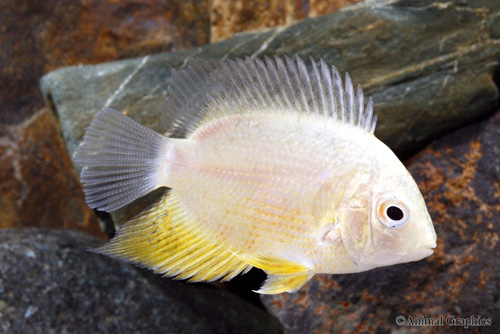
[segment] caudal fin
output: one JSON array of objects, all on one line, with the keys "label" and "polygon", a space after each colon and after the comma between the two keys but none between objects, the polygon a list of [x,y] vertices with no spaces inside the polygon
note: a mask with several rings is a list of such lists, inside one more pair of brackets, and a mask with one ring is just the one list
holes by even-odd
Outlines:
[{"label": "caudal fin", "polygon": [[163,185],[165,179],[168,172],[168,166],[165,162],[164,158],[168,149],[168,139],[152,130],[141,125],[120,112],[110,108],[106,108],[98,112],[94,119],[86,131],[85,137],[76,154],[76,160],[82,168],[81,180],[89,207],[108,212],[116,210]]}]

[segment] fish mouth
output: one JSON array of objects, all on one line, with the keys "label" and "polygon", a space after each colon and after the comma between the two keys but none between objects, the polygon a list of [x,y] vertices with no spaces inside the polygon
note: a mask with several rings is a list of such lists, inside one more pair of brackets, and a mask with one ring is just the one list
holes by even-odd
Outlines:
[{"label": "fish mouth", "polygon": [[408,252],[402,257],[401,262],[409,262],[418,261],[430,256],[434,253],[434,248],[436,248],[436,241],[432,244],[422,245],[418,245],[414,248]]},{"label": "fish mouth", "polygon": [[374,254],[371,256],[366,256],[362,258],[356,258],[355,263],[368,265],[369,263],[370,268],[393,265],[396,264],[412,262],[421,260],[432,255],[436,246],[436,242],[432,243],[420,244],[403,254],[402,253],[396,254],[385,254],[381,257],[380,254]]}]

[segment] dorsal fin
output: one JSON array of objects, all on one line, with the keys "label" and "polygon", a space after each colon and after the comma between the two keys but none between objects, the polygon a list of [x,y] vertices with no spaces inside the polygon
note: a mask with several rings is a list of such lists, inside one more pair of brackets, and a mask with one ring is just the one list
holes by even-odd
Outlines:
[{"label": "dorsal fin", "polygon": [[373,103],[370,96],[365,107],[362,88],[359,84],[355,93],[350,76],[346,73],[344,86],[339,72],[334,65],[330,68],[322,59],[318,64],[312,58],[309,70],[301,58],[297,56],[294,60],[288,57],[282,58],[275,56],[274,60],[268,57],[263,60],[250,58],[222,61],[208,60],[193,58],[186,69],[178,71],[172,69],[172,79],[168,91],[166,113],[173,112],[176,116],[168,134],[189,135],[205,121],[228,115],[261,112],[301,112],[322,115],[362,128],[369,132],[373,133],[376,123],[376,115],[373,115]]}]

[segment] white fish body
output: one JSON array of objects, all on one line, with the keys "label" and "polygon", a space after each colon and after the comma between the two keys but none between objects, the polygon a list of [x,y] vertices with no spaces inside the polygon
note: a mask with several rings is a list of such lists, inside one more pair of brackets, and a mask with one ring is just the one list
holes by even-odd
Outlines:
[{"label": "white fish body", "polygon": [[423,199],[414,181],[393,152],[373,135],[375,120],[370,99],[365,109],[361,88],[355,95],[347,75],[345,89],[335,68],[330,71],[324,62],[313,64],[309,72],[300,58],[283,61],[276,57],[274,63],[271,59],[221,62],[194,61],[187,70],[174,73],[167,103],[181,115],[170,132],[185,131],[184,140],[164,137],[136,123],[117,111],[106,109],[99,113],[89,129],[77,157],[83,167],[82,178],[89,205],[98,209],[112,211],[161,186],[171,187],[170,193],[155,206],[124,226],[112,241],[100,249],[102,253],[139,263],[166,275],[205,281],[220,278],[229,279],[253,266],[263,269],[270,275],[260,293],[276,293],[297,290],[316,273],[352,273],[392,264],[419,260],[432,254],[436,236]]}]

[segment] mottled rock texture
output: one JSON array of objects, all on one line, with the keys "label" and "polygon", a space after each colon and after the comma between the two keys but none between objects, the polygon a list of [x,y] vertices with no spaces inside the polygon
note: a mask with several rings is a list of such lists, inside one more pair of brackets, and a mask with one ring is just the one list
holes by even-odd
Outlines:
[{"label": "mottled rock texture", "polygon": [[0,333],[192,333],[281,333],[279,324],[262,310],[241,300],[229,293],[201,284],[187,284],[157,277],[151,278],[131,266],[85,250],[100,245],[100,241],[84,233],[68,230],[61,231],[30,228],[0,230]]},{"label": "mottled rock texture", "polygon": [[[336,65],[342,71],[348,69],[355,83],[362,83],[366,93],[373,96],[379,119],[376,135],[401,155],[408,156],[440,134],[481,116],[488,112],[497,102],[499,95],[494,79],[500,58],[500,7],[493,2],[476,1],[460,2],[392,1],[382,0],[345,8],[333,14],[262,32],[241,34],[223,42],[183,51],[91,66],[65,68],[46,75],[41,81],[41,87],[47,102],[59,116],[64,137],[69,151],[73,154],[94,114],[103,107],[109,106],[125,112],[142,124],[161,132],[166,129],[159,121],[159,110],[163,107],[160,103],[166,95],[171,69],[185,66],[192,56],[223,59],[247,56],[298,55],[306,59],[310,56]],[[134,206],[124,214],[118,211],[114,216],[129,216],[139,210]],[[172,120],[177,115],[170,114]]]},{"label": "mottled rock texture", "polygon": [[66,148],[54,123],[51,113],[47,109],[43,109],[18,125],[6,127],[6,133],[0,139],[0,228],[30,226],[80,229],[103,237],[94,214],[86,205],[83,192],[77,175],[66,152]]},{"label": "mottled rock texture", "polygon": [[71,65],[95,63],[123,58],[130,54],[138,56],[154,52],[163,52],[201,45],[209,42],[209,16],[207,2],[194,0],[182,1],[136,1],[132,0],[118,1],[74,1],[70,0],[54,1],[23,2],[7,0],[0,3],[0,44],[3,50],[0,54],[0,75],[2,79],[0,83],[0,112],[2,123],[12,124],[20,122],[28,117],[44,103],[37,90],[36,82],[43,73],[58,67]]},{"label": "mottled rock texture", "polygon": [[170,77],[170,69],[185,66],[191,56],[223,59],[247,56],[283,55],[322,58],[328,63],[336,65],[341,71],[349,70],[355,83],[362,83],[367,95],[372,95],[380,121],[376,134],[399,153],[408,154],[441,133],[482,115],[494,106],[499,95],[493,78],[500,59],[500,36],[498,30],[500,8],[492,2],[476,1],[457,3],[438,1],[431,5],[427,2],[390,1],[384,0],[348,7],[330,15],[308,20],[286,27],[239,35],[226,41],[184,51],[92,66],[66,68],[47,74],[40,83],[46,99],[59,115],[63,132],[69,150],[72,154],[82,138],[85,128],[99,109],[108,106],[124,111],[141,123],[161,132],[165,130],[158,120],[159,102],[165,97]]},{"label": "mottled rock texture", "polygon": [[464,327],[438,326],[399,327],[396,323],[396,318],[401,315],[406,316],[434,318],[452,316],[459,318],[481,317],[492,319],[492,325],[484,327],[471,327],[472,332],[498,333],[500,329],[500,143],[500,111],[492,117],[479,123],[463,128],[434,142],[408,163],[409,170],[416,180],[425,198],[435,225],[438,241],[438,245],[434,255],[423,261],[373,270],[365,273],[350,275],[319,275],[296,294],[285,294],[274,296],[264,296],[262,300],[272,314],[276,315],[283,325],[286,333],[304,333],[369,332],[385,333],[394,332],[427,333],[462,332]]},{"label": "mottled rock texture", "polygon": [[[236,12],[232,1],[186,0],[168,0],[81,1],[66,0],[58,1],[27,1],[5,0],[0,2],[0,111],[0,216],[0,227],[35,226],[70,227],[85,230],[93,234],[100,234],[94,218],[82,203],[81,188],[68,164],[68,154],[57,133],[59,124],[43,110],[43,99],[38,87],[38,79],[45,73],[63,66],[83,64],[91,64],[156,53],[174,51],[197,46],[228,37],[237,32],[293,22],[306,17],[329,13],[356,0],[300,1],[290,0],[283,5],[269,0],[247,0]],[[50,158],[50,162],[39,162],[43,153],[43,159]]]},{"label": "mottled rock texture", "polygon": [[283,26],[288,25],[307,18],[315,17],[331,13],[343,7],[354,4],[362,0],[255,0],[211,0],[209,9],[210,17],[210,40],[212,43],[232,37],[236,33],[251,30],[256,30],[268,27]]},{"label": "mottled rock texture", "polygon": [[163,52],[208,43],[208,14],[205,2],[201,1],[75,1],[22,1],[6,0],[0,2],[0,202],[0,227],[32,226],[65,228],[69,227],[83,230],[100,236],[99,227],[93,215],[84,202],[79,180],[74,172],[64,143],[61,139],[59,125],[56,118],[50,117],[50,112],[40,111],[43,107],[43,99],[38,87],[38,80],[45,73],[58,67],[114,60],[131,55],[136,56],[156,52]]}]

